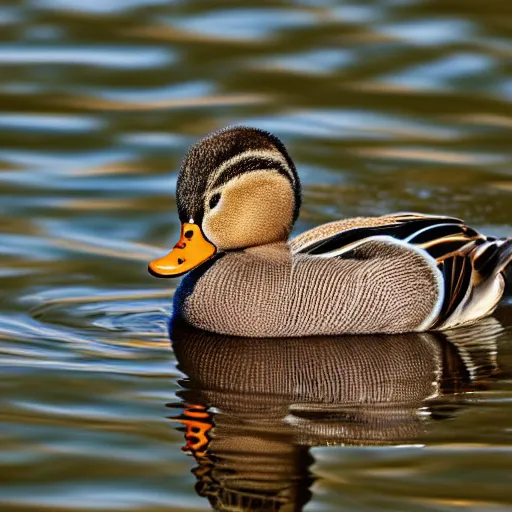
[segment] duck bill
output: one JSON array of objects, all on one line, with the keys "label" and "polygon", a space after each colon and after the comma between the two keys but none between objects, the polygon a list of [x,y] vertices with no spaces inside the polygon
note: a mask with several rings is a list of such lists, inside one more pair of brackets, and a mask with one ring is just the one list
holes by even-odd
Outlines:
[{"label": "duck bill", "polygon": [[205,238],[200,227],[196,224],[187,223],[183,223],[181,229],[181,234],[180,239],[171,252],[165,256],[155,260],[150,263],[148,269],[151,274],[157,277],[163,278],[180,276],[195,268],[212,257],[216,252],[216,247]]}]

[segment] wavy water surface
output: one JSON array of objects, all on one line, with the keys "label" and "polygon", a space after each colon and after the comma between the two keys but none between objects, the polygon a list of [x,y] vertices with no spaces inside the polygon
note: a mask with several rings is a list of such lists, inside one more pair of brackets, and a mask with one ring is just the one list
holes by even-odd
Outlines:
[{"label": "wavy water surface", "polygon": [[[313,341],[311,347],[300,340],[282,347],[236,344],[187,332],[175,333],[172,351],[167,328],[173,282],[153,280],[146,272],[146,262],[171,245],[179,229],[174,200],[175,178],[186,147],[204,133],[229,124],[246,123],[276,132],[289,146],[304,184],[304,207],[295,232],[341,217],[409,210],[460,216],[490,234],[512,236],[512,73],[512,5],[509,1],[463,2],[452,0],[270,0],[262,2],[154,0],[4,0],[0,6],[0,191],[0,362],[3,388],[0,510],[116,511],[253,510],[511,511],[512,324],[510,298],[496,314],[500,327],[487,324],[454,340],[433,336],[352,342]],[[368,366],[382,350],[388,357]],[[371,375],[381,375],[377,387]]]}]

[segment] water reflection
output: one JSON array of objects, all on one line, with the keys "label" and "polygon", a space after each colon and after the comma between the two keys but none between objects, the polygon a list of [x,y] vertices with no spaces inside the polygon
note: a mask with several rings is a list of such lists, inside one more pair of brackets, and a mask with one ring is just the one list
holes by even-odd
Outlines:
[{"label": "water reflection", "polygon": [[401,445],[415,443],[428,428],[430,422],[451,416],[442,398],[476,389],[481,381],[497,371],[497,343],[503,332],[501,324],[492,317],[475,326],[444,333],[419,333],[396,336],[359,336],[271,339],[227,337],[198,330],[177,321],[171,327],[172,343],[180,368],[188,377],[181,382],[180,403],[168,404],[172,408],[183,408],[182,414],[170,417],[185,434],[184,451],[193,455],[197,462],[194,472],[197,479],[196,492],[207,498],[216,510],[301,510],[311,497],[310,487],[315,478],[310,469],[314,459],[310,452],[310,447],[340,445]]}]

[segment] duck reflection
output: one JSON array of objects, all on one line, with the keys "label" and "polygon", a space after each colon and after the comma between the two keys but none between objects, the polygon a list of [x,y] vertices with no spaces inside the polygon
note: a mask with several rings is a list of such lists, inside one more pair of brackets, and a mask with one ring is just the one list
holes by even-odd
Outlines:
[{"label": "duck reflection", "polygon": [[172,417],[184,432],[186,443],[184,450],[194,456],[198,464],[194,471],[197,478],[196,491],[207,498],[215,510],[256,510],[261,511],[300,510],[310,497],[310,486],[315,479],[309,469],[313,461],[309,447],[333,445],[390,445],[411,443],[424,432],[432,418],[447,417],[447,408],[440,406],[440,415],[435,412],[443,396],[471,390],[497,369],[496,356],[497,341],[504,329],[495,319],[488,319],[473,327],[444,333],[422,333],[393,336],[386,335],[272,339],[227,337],[198,330],[175,320],[171,327],[171,338],[180,369],[189,377],[181,382],[180,403],[168,406],[183,409],[182,415]]}]

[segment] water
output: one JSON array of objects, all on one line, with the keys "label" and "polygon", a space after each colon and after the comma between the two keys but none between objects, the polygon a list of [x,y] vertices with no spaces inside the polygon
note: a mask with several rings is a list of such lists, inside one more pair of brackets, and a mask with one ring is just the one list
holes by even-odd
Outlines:
[{"label": "water", "polygon": [[0,458],[0,500],[2,511],[208,510],[210,505],[273,510],[511,511],[512,389],[512,303],[505,301],[493,322],[449,338],[433,335],[351,340],[296,340],[286,345],[232,342],[186,330],[173,333],[175,352],[171,350],[166,326],[174,281],[157,281],[146,273],[146,263],[174,243],[179,230],[173,194],[178,165],[188,145],[206,132],[229,124],[246,123],[274,131],[285,141],[298,166],[304,186],[304,207],[295,232],[341,217],[408,210],[455,215],[490,234],[511,236],[512,150],[512,81],[510,72],[512,7],[509,1],[461,2],[446,0],[220,2],[144,0],[63,1],[59,0],[3,0],[0,7],[0,102],[1,290],[2,452]]}]

